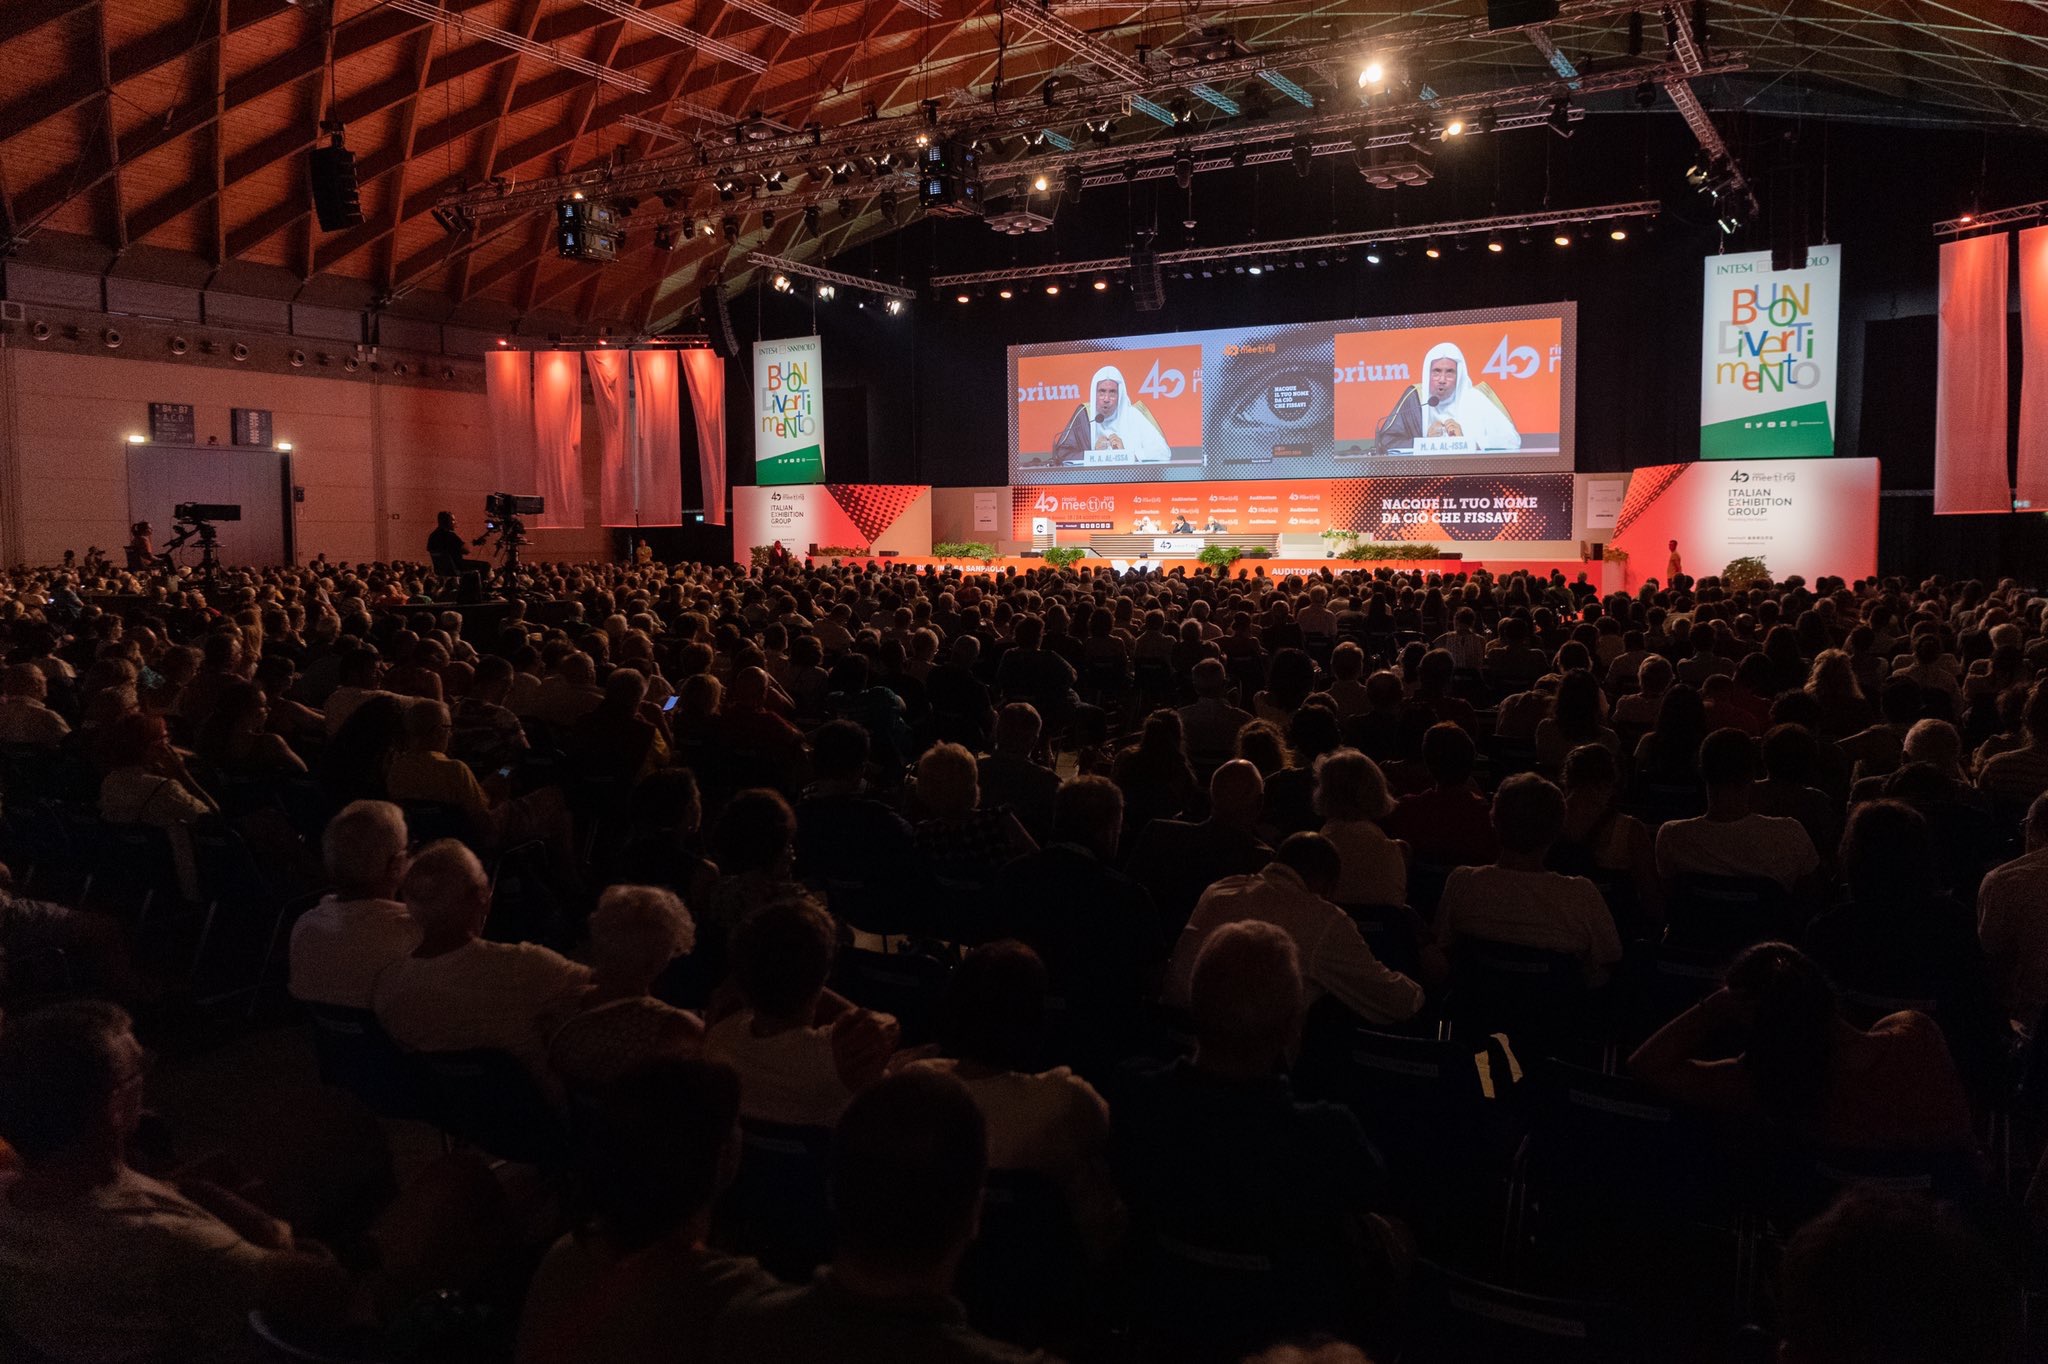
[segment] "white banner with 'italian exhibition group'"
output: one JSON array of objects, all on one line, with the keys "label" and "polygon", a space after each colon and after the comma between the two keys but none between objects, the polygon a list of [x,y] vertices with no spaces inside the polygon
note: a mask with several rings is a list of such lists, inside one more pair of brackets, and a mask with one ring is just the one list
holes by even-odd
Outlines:
[{"label": "white banner with 'italian exhibition group'", "polygon": [[756,342],[754,354],[754,400],[756,479],[758,485],[810,484],[823,482],[823,417],[821,343],[818,336]]},{"label": "white banner with 'italian exhibition group'", "polygon": [[1834,421],[1839,365],[1840,247],[1830,245],[1810,247],[1806,269],[1772,271],[1770,251],[1711,256],[1706,259],[1703,319],[1701,458],[1714,459],[1830,456],[1834,453]]}]

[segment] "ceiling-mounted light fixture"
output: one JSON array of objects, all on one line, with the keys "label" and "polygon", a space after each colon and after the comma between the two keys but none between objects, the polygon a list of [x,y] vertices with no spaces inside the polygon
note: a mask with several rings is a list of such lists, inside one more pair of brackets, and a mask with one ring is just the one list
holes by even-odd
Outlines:
[{"label": "ceiling-mounted light fixture", "polygon": [[1191,188],[1195,165],[1192,155],[1188,150],[1182,149],[1176,153],[1173,165],[1174,176],[1178,186],[1184,190]]}]

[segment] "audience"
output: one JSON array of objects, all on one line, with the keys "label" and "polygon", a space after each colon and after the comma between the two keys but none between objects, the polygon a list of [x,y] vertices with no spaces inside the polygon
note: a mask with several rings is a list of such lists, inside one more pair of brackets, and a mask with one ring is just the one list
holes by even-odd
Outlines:
[{"label": "audience", "polygon": [[[1425,574],[1337,565],[1312,578],[1044,569],[995,574],[777,559],[746,572],[642,557],[621,565],[528,563],[519,602],[458,615],[421,565],[363,564],[185,574],[14,570],[0,579],[0,854],[25,874],[0,892],[5,1004],[0,1115],[24,1174],[0,1197],[1,1345],[44,1359],[235,1357],[244,1312],[416,1331],[380,1279],[368,1293],[313,1255],[285,1271],[325,1286],[271,1294],[281,1224],[192,1188],[103,1192],[174,1168],[154,1117],[140,1122],[106,1015],[67,1035],[32,1009],[48,993],[128,998],[179,1065],[216,1047],[184,1025],[218,974],[230,974],[232,1030],[279,1018],[262,958],[307,1005],[373,1011],[404,1050],[501,1050],[569,1104],[576,1181],[485,1180],[539,1240],[504,1247],[512,1264],[568,1230],[530,1286],[516,1269],[466,1330],[523,1316],[521,1358],[1014,1358],[968,1326],[952,1288],[985,1166],[1003,1199],[1042,1178],[1083,1233],[1091,1289],[1142,1357],[1225,1358],[1329,1331],[1371,1346],[1390,1339],[1407,1233],[1378,1214],[1380,1146],[1425,1255],[1482,1277],[1504,1233],[1495,1199],[1450,1200],[1507,1180],[1521,1135],[1552,1120],[1549,1050],[1581,1062],[1648,1035],[1614,1092],[1649,1086],[1720,1117],[1708,1140],[1724,1155],[1937,1160],[1966,1178],[2048,1005],[2037,862],[2048,839],[2044,599],[2013,581],[1654,582],[1610,595],[1560,575]],[[774,1291],[712,1208],[742,1156],[772,1123],[838,1130],[841,1252],[810,1288]],[[1897,1340],[1839,1319],[1883,1312],[1844,1287],[1841,1209],[1793,1243],[1784,1306],[1755,1305],[1791,1360],[1922,1358],[1920,1302],[1899,1288]],[[1568,955],[1593,997],[1471,1036],[1464,972],[1522,960],[1485,944]],[[1524,1171],[1534,1276],[1630,1297],[1632,1286],[1586,1279],[1557,1223],[1576,1211],[1540,1157]],[[1711,904],[1772,904],[1718,951],[1756,942],[1697,1009],[1690,929]],[[119,824],[164,828],[180,876],[145,900],[129,889],[144,840]],[[1390,1084],[1389,1057],[1484,1107],[1452,1119]],[[224,1268],[165,1311],[136,1312],[130,1284],[187,1284],[199,1245]],[[1868,1224],[1883,1245],[1947,1245],[1896,1209]],[[1997,1288],[1956,1358],[1997,1349]],[[2034,1165],[2040,1135],[2020,1120],[1999,1160]],[[356,1226],[335,1243],[349,1265],[388,1257]],[[1092,1318],[1058,1345],[1094,1359],[1110,1338]],[[331,1182],[355,1128],[320,1120]],[[257,1060],[250,1099],[295,1111]],[[1973,1194],[1993,1224],[2010,1206],[1996,1177]],[[407,858],[407,813],[416,832],[462,831]],[[1788,1234],[1821,1203],[1765,1211]],[[84,1114],[60,1140],[35,1135],[58,1112]],[[1217,1266],[1272,1265],[1267,1290]],[[961,1294],[983,1311],[977,1255]]]}]

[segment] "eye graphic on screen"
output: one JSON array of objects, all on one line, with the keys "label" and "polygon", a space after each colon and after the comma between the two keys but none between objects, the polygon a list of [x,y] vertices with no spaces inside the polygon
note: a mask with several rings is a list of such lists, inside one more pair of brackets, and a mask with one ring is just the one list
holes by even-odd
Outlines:
[{"label": "eye graphic on screen", "polygon": [[1220,405],[1227,420],[1244,427],[1298,429],[1327,419],[1331,400],[1331,384],[1327,374],[1284,358],[1264,371],[1234,378]]}]

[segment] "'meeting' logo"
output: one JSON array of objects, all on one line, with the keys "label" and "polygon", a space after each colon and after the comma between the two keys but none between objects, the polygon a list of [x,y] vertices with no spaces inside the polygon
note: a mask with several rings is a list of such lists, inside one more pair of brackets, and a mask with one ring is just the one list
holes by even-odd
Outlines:
[{"label": "'meeting' logo", "polygon": [[1749,472],[1738,469],[1731,474],[1729,481],[1736,483],[1745,483],[1749,481],[1750,477]]}]

